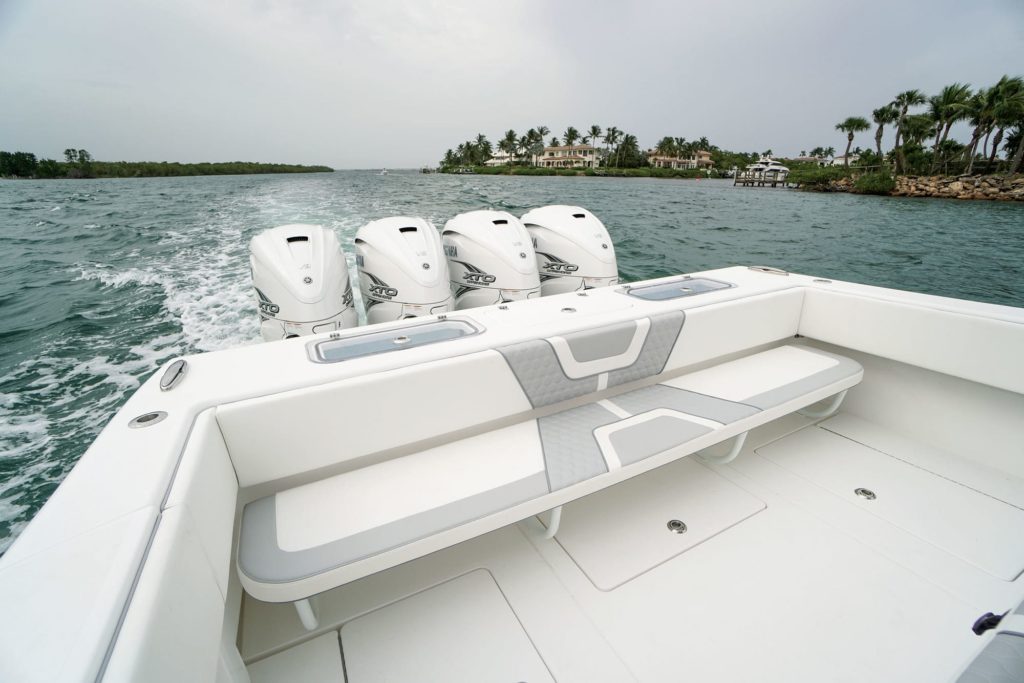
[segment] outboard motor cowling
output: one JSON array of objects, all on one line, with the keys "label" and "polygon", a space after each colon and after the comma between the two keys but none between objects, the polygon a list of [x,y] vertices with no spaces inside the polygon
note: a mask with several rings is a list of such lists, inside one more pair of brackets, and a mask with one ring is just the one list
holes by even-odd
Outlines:
[{"label": "outboard motor cowling", "polygon": [[359,282],[369,324],[447,312],[453,309],[453,298],[449,282],[449,271],[442,247],[440,235],[431,223],[421,218],[405,217],[390,217],[368,223],[359,230],[355,240],[356,262],[359,273]]},{"label": "outboard motor cowling", "polygon": [[254,237],[250,243],[250,267],[261,321],[260,330],[263,340],[269,341],[336,330],[356,326],[358,321],[353,299],[346,260],[335,233],[318,225],[293,224],[269,229]]},{"label": "outboard motor cowling", "polygon": [[545,296],[614,285],[619,281],[615,253],[610,237],[603,223],[590,212],[580,207],[554,205],[534,209],[523,215],[522,222],[531,236],[537,257],[537,264],[541,282],[541,292]]},{"label": "outboard motor cowling", "polygon": [[444,251],[448,259],[452,291],[455,298],[455,308],[459,310],[536,297],[540,296],[540,283],[535,255],[529,235],[519,220],[510,213],[490,210],[478,210],[457,215],[446,223],[442,236]]}]

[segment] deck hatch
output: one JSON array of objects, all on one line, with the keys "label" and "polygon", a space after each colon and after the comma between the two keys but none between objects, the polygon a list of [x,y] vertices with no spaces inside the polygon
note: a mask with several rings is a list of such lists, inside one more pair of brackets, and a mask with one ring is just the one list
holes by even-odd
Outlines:
[{"label": "deck hatch", "polygon": [[309,345],[310,360],[320,363],[334,363],[372,355],[417,347],[472,336],[480,333],[482,329],[466,320],[456,319],[449,319],[390,328],[386,330],[361,334],[335,339],[322,340]]},{"label": "deck hatch", "polygon": [[625,287],[625,293],[634,297],[650,301],[661,301],[687,297],[724,289],[733,288],[734,284],[706,278],[691,278],[687,277],[666,282],[638,287]]}]

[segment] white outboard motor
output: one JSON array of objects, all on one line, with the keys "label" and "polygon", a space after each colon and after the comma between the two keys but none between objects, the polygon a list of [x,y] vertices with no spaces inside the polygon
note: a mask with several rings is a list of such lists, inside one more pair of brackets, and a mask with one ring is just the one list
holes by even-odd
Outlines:
[{"label": "white outboard motor", "polygon": [[449,272],[438,231],[431,223],[421,218],[405,217],[390,217],[368,223],[359,230],[355,240],[356,262],[359,273],[359,282],[369,324],[447,312],[453,309],[453,298],[449,282]]},{"label": "white outboard motor", "polygon": [[459,310],[536,297],[540,297],[540,283],[536,260],[529,234],[517,218],[510,213],[490,210],[478,210],[457,215],[446,223],[442,236],[444,251],[448,259],[452,291],[455,298],[455,308]]},{"label": "white outboard motor", "polygon": [[580,207],[556,205],[534,209],[523,215],[522,222],[530,234],[536,252],[543,296],[603,287],[618,284],[618,274],[615,253],[610,237],[603,223],[590,212]]},{"label": "white outboard motor", "polygon": [[268,229],[250,241],[250,258],[251,272],[261,320],[260,330],[263,340],[269,341],[336,330],[356,326],[358,321],[353,299],[346,260],[335,233],[318,225],[294,224]]}]

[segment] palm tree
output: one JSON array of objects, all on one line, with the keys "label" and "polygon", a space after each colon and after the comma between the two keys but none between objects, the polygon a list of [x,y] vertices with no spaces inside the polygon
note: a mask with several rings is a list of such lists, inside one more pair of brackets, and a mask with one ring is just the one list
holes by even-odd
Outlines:
[{"label": "palm tree", "polygon": [[[589,126],[588,135],[590,144],[595,147],[595,156],[596,154],[596,146],[602,135],[602,130],[600,126],[596,124]],[[594,156],[592,166],[596,166],[597,158]]]},{"label": "palm tree", "polygon": [[580,139],[580,135],[577,129],[571,126],[563,133],[563,138],[566,144],[569,148],[569,156],[573,155],[572,154],[575,143]]},{"label": "palm tree", "polygon": [[830,158],[834,158],[835,152],[836,151],[834,147],[829,146],[822,151],[822,155]]},{"label": "palm tree", "polygon": [[955,83],[944,87],[938,95],[929,98],[930,112],[936,121],[935,136],[936,140],[933,150],[933,162],[931,168],[932,174],[936,171],[940,162],[940,150],[947,137],[953,124],[969,116],[968,103],[971,97],[971,87],[965,84]]},{"label": "palm tree", "polygon": [[560,145],[560,140],[556,137],[552,137],[549,141],[549,146],[554,147],[556,147]]},{"label": "palm tree", "polygon": [[907,143],[920,145],[924,140],[930,136],[933,129],[934,120],[929,113],[908,115],[904,122],[904,138]]},{"label": "palm tree", "polygon": [[710,150],[711,145],[707,137],[701,136],[697,142],[697,150],[701,150],[708,151]]},{"label": "palm tree", "polygon": [[915,88],[898,94],[894,99],[892,104],[898,111],[896,138],[894,148],[897,154],[897,172],[901,171],[905,163],[900,145],[903,132],[903,128],[909,107],[918,106],[925,103],[926,99],[924,94]]},{"label": "palm tree", "polygon": [[533,128],[531,128],[526,135],[528,142],[529,152],[533,160],[533,165],[536,166],[537,158],[543,153],[543,135]]},{"label": "palm tree", "polygon": [[617,145],[621,140],[622,133],[616,126],[611,126],[606,129],[604,137],[604,141],[606,145],[606,156],[608,156],[611,146]]},{"label": "palm tree", "polygon": [[998,148],[1002,140],[1005,129],[1014,125],[1024,118],[1024,81],[1019,77],[1010,78],[1004,75],[996,85],[997,92],[995,101],[993,105],[993,124],[997,129],[989,159],[989,167],[994,164]]},{"label": "palm tree", "polygon": [[531,148],[531,141],[528,135],[522,135],[517,142],[517,160],[520,160]]},{"label": "palm tree", "polygon": [[621,164],[621,160],[624,153],[628,156],[639,156],[640,152],[639,147],[638,140],[636,136],[632,134],[624,133],[621,142],[618,146],[616,152],[617,159],[616,164],[617,166]]},{"label": "palm tree", "polygon": [[518,140],[516,132],[512,129],[509,129],[499,143],[499,149],[500,149],[508,154],[508,164],[511,165],[514,157],[516,156]]},{"label": "palm tree", "polygon": [[1019,170],[1024,156],[1024,115],[1016,125],[1014,133],[1008,141],[1008,146],[1015,138],[1017,142],[1017,146],[1016,151],[1013,155],[1012,160],[1008,169],[1008,174],[1013,175]]},{"label": "palm tree", "polygon": [[876,150],[880,159],[883,159],[882,150],[882,139],[885,125],[894,123],[898,117],[898,112],[892,104],[888,104],[872,111],[873,122],[878,126],[875,134]]},{"label": "palm tree", "polygon": [[835,126],[836,129],[847,133],[847,145],[844,157],[844,166],[849,167],[849,154],[854,138],[856,132],[867,131],[870,127],[869,121],[861,117],[849,117]]},{"label": "palm tree", "polygon": [[973,127],[971,140],[963,151],[963,158],[967,160],[966,175],[972,172],[978,144],[990,124],[993,114],[993,108],[996,97],[995,88],[981,88],[969,100],[966,106],[970,122]]},{"label": "palm tree", "polygon": [[491,158],[493,151],[491,143],[489,142],[484,134],[481,133],[476,136],[475,145],[481,165]]}]

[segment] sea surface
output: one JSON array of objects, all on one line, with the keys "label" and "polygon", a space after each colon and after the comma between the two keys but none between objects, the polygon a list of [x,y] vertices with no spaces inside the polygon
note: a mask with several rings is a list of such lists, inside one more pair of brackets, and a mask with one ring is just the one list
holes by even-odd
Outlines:
[{"label": "sea surface", "polygon": [[603,220],[613,238],[623,279],[629,281],[738,264],[765,265],[831,278],[1024,307],[1024,206],[1020,204],[815,194],[776,189],[734,188],[729,181],[544,177],[453,176],[347,171],[332,174],[58,181],[0,181],[0,549],[1,553],[50,495],[119,406],[163,362],[178,355],[260,343],[247,263],[247,240],[266,228],[293,222],[319,223],[336,230],[348,252],[357,229],[371,219],[400,214],[425,216],[439,227],[458,212],[491,207],[521,214],[531,207],[559,203],[586,206]]}]

